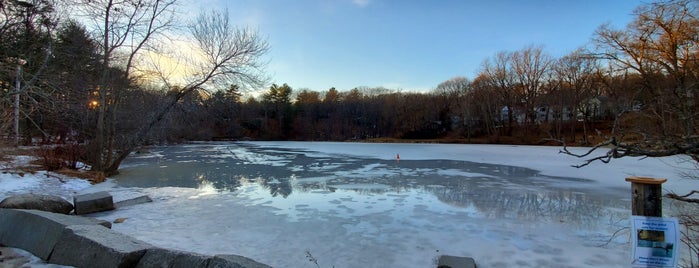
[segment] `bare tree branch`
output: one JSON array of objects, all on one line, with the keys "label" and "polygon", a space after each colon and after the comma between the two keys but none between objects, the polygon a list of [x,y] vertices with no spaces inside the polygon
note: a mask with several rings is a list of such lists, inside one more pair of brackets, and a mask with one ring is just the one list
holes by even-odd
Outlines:
[{"label": "bare tree branch", "polygon": [[699,194],[699,191],[695,190],[692,190],[692,191],[685,195],[680,196],[676,194],[672,193],[669,193],[665,195],[666,197],[677,200],[685,202],[694,203],[699,203],[699,198],[690,198],[688,197],[695,194]]}]

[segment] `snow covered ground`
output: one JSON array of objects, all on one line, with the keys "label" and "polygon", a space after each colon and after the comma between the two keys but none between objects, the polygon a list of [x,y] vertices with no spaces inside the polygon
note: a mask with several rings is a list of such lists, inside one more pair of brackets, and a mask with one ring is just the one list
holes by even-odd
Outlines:
[{"label": "snow covered ground", "polygon": [[443,254],[474,257],[480,267],[629,267],[629,232],[613,233],[628,226],[630,187],[624,179],[630,176],[669,178],[663,189],[680,193],[699,188],[699,183],[683,177],[695,168],[691,162],[679,157],[655,159],[619,159],[608,165],[596,163],[581,169],[570,167],[584,160],[559,154],[556,147],[485,145],[388,144],[295,142],[247,142],[243,143],[209,143],[153,148],[150,153],[133,156],[125,162],[121,174],[104,183],[92,186],[81,180],[36,174],[0,174],[0,199],[15,193],[31,192],[54,194],[70,199],[73,194],[103,190],[111,192],[117,201],[146,194],[153,198],[154,202],[93,215],[104,220],[127,218],[124,223],[114,224],[113,229],[156,245],[206,254],[240,254],[277,267],[316,267],[306,259],[306,250],[311,253],[322,267],[434,267],[435,258]]},{"label": "snow covered ground", "polygon": [[[28,166],[33,157],[28,156],[13,156],[9,162],[0,162],[0,200],[15,194],[27,193],[46,194],[60,196],[67,200],[72,200],[72,196],[81,191],[88,188],[92,185],[85,180],[67,177],[60,174],[50,172],[40,171],[33,174],[27,172],[17,171],[14,167],[24,166]],[[48,264],[39,258],[21,249],[0,247],[0,267],[7,268],[19,267],[46,268],[51,268],[66,267],[58,265]]]}]

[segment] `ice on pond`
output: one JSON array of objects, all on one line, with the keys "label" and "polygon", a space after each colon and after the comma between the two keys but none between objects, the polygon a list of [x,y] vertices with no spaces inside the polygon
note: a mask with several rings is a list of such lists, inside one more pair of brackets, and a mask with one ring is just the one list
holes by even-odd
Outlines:
[{"label": "ice on pond", "polygon": [[[614,168],[599,167],[583,172],[570,167],[574,160],[564,160],[548,147],[438,145],[253,142],[249,143],[204,143],[186,146],[158,147],[156,157],[129,158],[119,176],[115,177],[116,189],[149,194],[156,202],[105,213],[99,217],[109,220],[127,216],[129,221],[113,226],[116,230],[135,236],[154,244],[207,254],[227,253],[244,255],[276,267],[312,267],[304,255],[308,249],[323,267],[432,267],[436,257],[443,254],[471,256],[483,267],[587,267],[592,266],[627,267],[629,263],[628,233],[612,238],[614,233],[628,225],[629,193],[623,178],[630,175],[669,177],[674,171],[673,167],[662,168],[660,162],[647,161],[642,165],[622,161]],[[394,158],[398,152],[401,156],[400,162]]]}]

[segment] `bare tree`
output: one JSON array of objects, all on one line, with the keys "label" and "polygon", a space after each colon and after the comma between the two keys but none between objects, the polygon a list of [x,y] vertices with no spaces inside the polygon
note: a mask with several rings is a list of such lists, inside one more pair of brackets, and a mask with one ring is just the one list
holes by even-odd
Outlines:
[{"label": "bare tree", "polygon": [[90,161],[94,170],[114,172],[119,163],[114,158],[117,152],[116,143],[119,136],[115,128],[118,119],[117,112],[122,94],[131,86],[127,83],[114,83],[118,80],[127,81],[135,78],[134,69],[137,58],[157,37],[173,26],[175,0],[76,0],[72,3],[79,16],[91,21],[92,25],[88,25],[92,31],[94,37],[99,40],[101,56],[101,76],[94,90],[98,96],[97,115],[94,138],[91,144],[91,154]]},{"label": "bare tree", "polygon": [[482,83],[486,86],[493,89],[499,97],[500,101],[505,107],[499,107],[502,108],[507,108],[507,116],[506,120],[507,124],[507,136],[512,136],[513,126],[515,119],[515,111],[517,103],[516,96],[514,89],[515,85],[515,78],[511,68],[512,53],[504,52],[505,51],[497,53],[492,59],[486,59],[483,64],[481,73],[478,77],[482,77]]},{"label": "bare tree", "polygon": [[558,89],[562,98],[562,104],[572,113],[571,124],[571,135],[573,140],[575,140],[577,120],[577,113],[580,112],[583,116],[583,135],[582,144],[588,144],[588,132],[587,125],[590,118],[590,107],[582,102],[588,101],[593,97],[597,97],[594,90],[596,78],[595,73],[598,69],[596,64],[597,60],[595,57],[591,57],[581,49],[579,49],[557,60],[553,68],[558,82]]},{"label": "bare tree", "polygon": [[[187,68],[178,71],[180,77],[174,77],[160,64],[155,63],[148,65],[138,61],[161,51],[158,42],[169,36],[184,35],[174,28],[176,0],[88,0],[79,0],[82,14],[95,18],[93,27],[101,38],[102,50],[102,77],[96,90],[99,94],[99,102],[96,132],[93,144],[94,153],[92,159],[93,169],[109,175],[116,172],[120,164],[132,150],[139,146],[152,128],[159,123],[177,102],[185,96],[197,91],[215,88],[216,84],[231,84],[232,80],[240,84],[260,84],[263,80],[260,72],[263,65],[259,63],[259,59],[268,49],[266,42],[253,30],[235,27],[230,23],[227,12],[213,12],[199,15],[187,28],[185,43],[190,46],[190,53],[185,57],[176,57],[171,64]],[[151,74],[168,93],[169,99],[154,106],[153,112],[142,117],[143,121],[140,126],[125,133],[124,130],[117,131],[114,127],[119,120],[117,110],[121,96],[131,85],[115,86],[113,76],[117,75],[126,81],[137,81],[142,74]],[[142,71],[149,66],[150,72]],[[113,71],[118,67],[120,72]]]},{"label": "bare tree", "polygon": [[490,86],[488,81],[491,80],[482,73],[474,79],[471,86],[472,90],[469,98],[473,98],[473,113],[479,120],[483,129],[487,135],[500,134],[496,132],[497,128],[497,121],[501,111],[502,105],[498,100],[497,92],[494,91]]},{"label": "bare tree", "polygon": [[472,121],[470,92],[471,88],[471,82],[465,77],[458,76],[449,79],[441,83],[435,88],[434,93],[440,102],[441,109],[439,113],[439,117],[445,127],[451,127],[452,121],[452,117],[455,116],[459,118],[461,123],[457,127],[465,127],[467,139],[470,141],[473,126]]},{"label": "bare tree", "polygon": [[[123,160],[128,156],[130,152],[142,143],[144,138],[153,127],[158,124],[176,103],[182,98],[199,90],[213,89],[218,84],[236,82],[240,84],[251,86],[260,86],[267,81],[262,73],[263,64],[259,61],[269,48],[266,41],[259,36],[256,31],[246,28],[238,28],[232,25],[227,12],[219,12],[213,11],[209,13],[201,13],[194,22],[189,25],[189,33],[197,46],[195,51],[199,52],[201,57],[187,61],[187,65],[196,67],[196,71],[189,73],[185,79],[189,82],[181,87],[173,87],[173,97],[161,108],[131,137],[126,142],[124,147],[107,170],[107,172],[115,172]],[[167,76],[161,75],[163,84],[168,84]]]},{"label": "bare tree", "polygon": [[517,96],[517,100],[522,103],[525,114],[525,121],[532,123],[537,119],[534,110],[540,105],[546,105],[539,102],[539,98],[542,93],[545,79],[549,72],[552,61],[551,57],[544,53],[542,47],[530,46],[511,54],[511,65],[514,76],[515,85]]},{"label": "bare tree", "polygon": [[457,96],[467,91],[470,84],[470,82],[468,78],[460,76],[457,76],[442,82],[435,88],[434,93],[438,95],[449,96]]},{"label": "bare tree", "polygon": [[[43,129],[34,119],[40,108],[37,98],[47,98],[50,89],[39,83],[51,56],[52,44],[52,38],[58,21],[55,10],[55,2],[51,0],[43,0],[41,1],[9,1],[0,3],[0,87],[3,88],[0,99],[0,133],[2,133],[8,122],[12,122],[14,135],[14,145],[19,144],[20,128],[20,120],[26,121],[24,129],[34,129],[44,133]],[[12,107],[12,113],[6,113],[5,107]],[[27,132],[23,134],[27,137],[32,136]]]},{"label": "bare tree", "polygon": [[[696,1],[686,0],[676,0],[645,4],[635,10],[636,19],[623,30],[612,29],[607,24],[598,29],[595,41],[601,51],[600,55],[610,60],[611,68],[619,70],[612,72],[623,76],[627,81],[627,85],[633,88],[634,104],[618,110],[618,114],[611,132],[606,140],[582,154],[575,154],[564,148],[564,153],[586,158],[580,166],[584,166],[596,161],[607,163],[616,158],[627,157],[658,157],[678,155],[687,155],[699,164],[699,137],[696,126],[699,115],[699,67],[697,60],[699,41],[699,20]],[[699,221],[695,216],[696,207],[692,207],[687,215],[680,215],[681,222],[688,228],[682,240],[692,251],[690,260],[685,260],[688,267],[695,267],[699,250],[699,236],[697,232]],[[692,191],[685,195],[668,194],[667,197],[693,204],[699,203],[699,198],[694,197],[697,191]],[[599,155],[598,150],[604,151]]]},{"label": "bare tree", "polygon": [[[624,30],[614,30],[605,25],[598,30],[596,42],[602,50],[601,54],[615,65],[638,76],[636,100],[637,105],[620,110],[614,129],[606,141],[593,148],[593,151],[604,148],[610,148],[605,154],[589,159],[583,165],[596,161],[608,162],[612,159],[629,156],[640,156],[657,157],[686,154],[699,163],[699,137],[695,126],[699,116],[698,106],[699,96],[699,69],[697,63],[697,48],[699,39],[699,20],[696,16],[696,2],[683,0],[648,4],[640,7],[636,10],[637,18]],[[640,123],[652,123],[634,126],[623,126],[618,122],[625,117],[640,117],[644,120],[634,120]],[[583,156],[591,156],[591,152]]]}]

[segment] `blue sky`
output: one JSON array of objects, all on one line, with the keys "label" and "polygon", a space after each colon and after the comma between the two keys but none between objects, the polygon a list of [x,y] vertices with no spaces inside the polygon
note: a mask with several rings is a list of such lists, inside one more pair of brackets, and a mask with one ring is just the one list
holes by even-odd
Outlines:
[{"label": "blue sky", "polygon": [[288,83],[294,90],[307,89],[322,91],[334,87],[342,91],[361,86],[376,87],[380,86],[407,91],[422,91],[431,89],[449,78],[463,76],[472,79],[476,76],[484,60],[500,51],[515,51],[530,45],[542,45],[548,54],[559,57],[589,43],[596,29],[605,22],[621,29],[633,19],[632,12],[642,1],[620,0],[527,0],[497,1],[353,0],[205,0],[198,3],[201,8],[227,8],[235,24],[256,27],[262,35],[266,36],[271,48],[267,70],[272,82],[277,84]]}]

